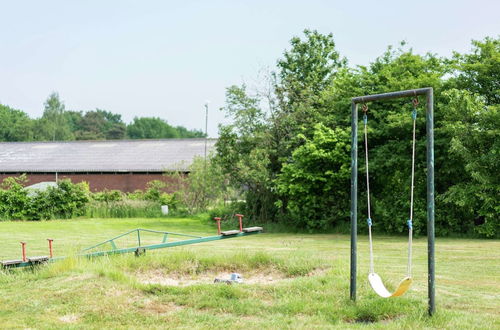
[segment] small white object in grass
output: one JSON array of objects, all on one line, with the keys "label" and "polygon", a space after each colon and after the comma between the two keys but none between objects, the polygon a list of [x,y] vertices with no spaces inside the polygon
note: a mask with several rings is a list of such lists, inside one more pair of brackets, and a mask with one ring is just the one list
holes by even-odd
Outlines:
[{"label": "small white object in grass", "polygon": [[214,283],[225,283],[230,285],[234,283],[243,283],[243,279],[241,275],[237,273],[233,273],[230,275],[230,279],[223,279],[215,278]]},{"label": "small white object in grass", "polygon": [[168,205],[162,205],[161,207],[161,211],[163,215],[168,215],[169,211],[169,209]]},{"label": "small white object in grass", "polygon": [[239,283],[243,283],[243,279],[241,275],[237,273],[232,273],[230,279],[233,282]]}]

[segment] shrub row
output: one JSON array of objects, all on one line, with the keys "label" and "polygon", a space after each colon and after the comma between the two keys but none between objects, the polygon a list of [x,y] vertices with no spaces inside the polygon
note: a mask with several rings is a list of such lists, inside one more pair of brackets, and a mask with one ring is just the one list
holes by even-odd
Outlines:
[{"label": "shrub row", "polygon": [[28,189],[24,187],[27,180],[25,174],[18,177],[11,177],[4,179],[0,186],[0,220],[38,220],[71,218],[80,216],[97,217],[158,217],[162,215],[160,205],[168,205],[172,211],[176,210],[178,204],[176,194],[169,194],[162,191],[163,186],[161,181],[156,180],[149,183],[145,191],[138,190],[129,194],[116,190],[107,190],[94,193],[90,192],[88,183],[73,183],[69,180],[60,180],[56,186],[50,186],[45,189]]}]

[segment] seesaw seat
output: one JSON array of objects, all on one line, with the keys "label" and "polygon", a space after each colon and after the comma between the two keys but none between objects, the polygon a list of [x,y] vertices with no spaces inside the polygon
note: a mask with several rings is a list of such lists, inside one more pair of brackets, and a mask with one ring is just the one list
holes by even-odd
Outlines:
[{"label": "seesaw seat", "polygon": [[399,284],[396,290],[392,294],[388,291],[383,283],[381,278],[378,274],[374,273],[370,273],[368,276],[369,282],[374,291],[380,296],[384,298],[397,297],[402,295],[408,290],[411,285],[412,281],[412,277],[405,277]]}]

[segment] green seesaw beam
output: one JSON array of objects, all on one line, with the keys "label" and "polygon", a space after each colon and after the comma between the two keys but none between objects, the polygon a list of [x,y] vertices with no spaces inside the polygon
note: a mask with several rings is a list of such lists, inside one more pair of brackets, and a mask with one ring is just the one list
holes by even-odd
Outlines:
[{"label": "green seesaw beam", "polygon": [[[222,232],[222,235],[203,237],[185,234],[140,229],[136,229],[120,235],[88,248],[81,251],[83,252],[88,251],[103,245],[110,243],[114,248],[111,250],[77,254],[76,257],[85,257],[90,258],[111,255],[129,253],[135,252],[134,253],[139,254],[144,251],[194,244],[246,236],[262,233],[263,228],[259,227],[253,227],[251,228],[244,228],[242,232],[236,231],[232,231]],[[169,242],[165,242],[166,237],[163,238],[164,242],[163,243],[124,248],[118,249],[114,243],[116,239],[132,233],[137,232],[140,245],[140,232],[142,231],[160,233],[167,235],[172,235],[190,237],[190,239]],[[33,257],[21,262],[15,261],[5,261],[1,263],[3,268],[17,268],[33,266],[42,263],[60,261],[69,257],[58,257],[54,258],[42,257]]]}]

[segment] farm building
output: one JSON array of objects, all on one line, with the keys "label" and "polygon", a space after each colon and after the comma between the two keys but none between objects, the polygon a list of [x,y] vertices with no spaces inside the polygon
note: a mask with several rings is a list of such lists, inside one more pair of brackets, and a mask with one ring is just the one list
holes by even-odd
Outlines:
[{"label": "farm building", "polygon": [[[148,181],[156,180],[169,180],[163,173],[174,171],[188,174],[190,165],[196,156],[204,157],[205,149],[205,139],[200,139],[126,140],[50,142],[8,142],[0,143],[0,180],[10,177],[26,174],[28,178],[28,185],[44,182],[52,182],[63,179],[68,178],[75,182],[88,182],[92,191],[100,191],[106,189],[115,189],[127,192],[145,188]],[[207,153],[214,147],[216,139],[207,139]]]}]

